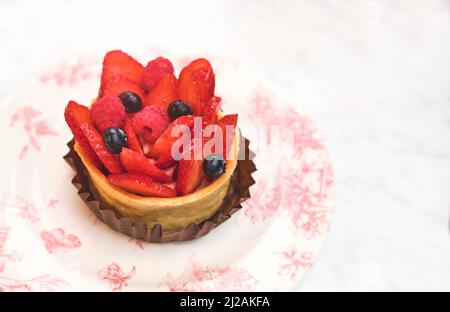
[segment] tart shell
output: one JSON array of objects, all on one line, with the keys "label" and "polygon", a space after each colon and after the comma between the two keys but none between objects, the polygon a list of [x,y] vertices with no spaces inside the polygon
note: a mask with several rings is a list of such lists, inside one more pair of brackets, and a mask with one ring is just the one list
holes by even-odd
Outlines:
[{"label": "tart shell", "polygon": [[144,197],[132,194],[119,189],[109,184],[103,174],[86,160],[81,153],[77,153],[75,140],[68,142],[69,152],[63,157],[76,172],[72,182],[78,190],[78,194],[99,219],[114,230],[132,238],[148,242],[160,243],[191,240],[203,236],[229,218],[235,212],[241,208],[241,203],[250,197],[249,187],[255,183],[251,175],[256,169],[253,159],[254,155],[249,149],[250,142],[241,135],[236,135],[233,146],[237,149],[241,146],[237,159],[227,161],[227,170],[225,174],[204,188],[188,195],[169,199]]}]

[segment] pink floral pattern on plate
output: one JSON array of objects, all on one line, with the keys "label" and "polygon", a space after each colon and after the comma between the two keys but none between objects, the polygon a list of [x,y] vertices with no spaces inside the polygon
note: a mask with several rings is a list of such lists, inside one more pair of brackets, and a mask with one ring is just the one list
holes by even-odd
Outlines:
[{"label": "pink floral pattern on plate", "polygon": [[102,279],[108,282],[110,287],[114,291],[122,291],[124,287],[128,286],[128,281],[136,274],[136,270],[134,265],[128,273],[124,273],[120,266],[116,263],[112,263],[98,272],[98,276]]},{"label": "pink floral pattern on plate", "polygon": [[58,86],[64,86],[66,85],[72,87],[76,86],[79,82],[85,80],[89,80],[98,77],[98,72],[92,67],[98,65],[98,58],[81,58],[74,63],[68,62],[64,62],[60,64],[57,68],[46,72],[40,75],[40,82],[44,84],[51,82],[53,82]]},{"label": "pink floral pattern on plate", "polygon": [[246,291],[254,291],[258,282],[249,272],[242,268],[227,266],[216,267],[206,266],[196,261],[192,261],[189,266],[188,270],[179,277],[175,279],[169,272],[166,276],[161,286],[166,286],[171,292],[188,292],[211,291],[235,291],[239,292]]},{"label": "pink floral pattern on plate", "polygon": [[307,270],[312,267],[313,259],[314,255],[310,252],[299,252],[296,247],[292,247],[292,248],[286,251],[274,252],[275,255],[282,259],[282,263],[280,264],[278,274],[281,276],[289,276],[291,280],[294,280],[300,269]]},{"label": "pink floral pattern on plate", "polygon": [[26,106],[20,108],[12,115],[10,123],[10,127],[13,127],[19,123],[21,123],[22,129],[26,132],[28,140],[26,144],[22,148],[19,155],[19,159],[23,159],[31,147],[37,151],[41,151],[41,146],[39,142],[38,138],[46,136],[55,136],[59,134],[50,127],[46,121],[41,118],[42,112],[39,111],[31,107]]},{"label": "pink floral pattern on plate", "polygon": [[22,292],[43,291],[52,292],[58,290],[61,286],[68,285],[67,282],[57,278],[52,277],[48,274],[28,279],[19,279],[11,278],[0,276],[0,292]]},{"label": "pink floral pattern on plate", "polygon": [[81,247],[81,242],[75,235],[71,234],[66,234],[64,230],[60,228],[57,228],[50,231],[41,231],[41,238],[45,241],[45,246],[49,253],[53,253],[58,249],[75,249]]}]

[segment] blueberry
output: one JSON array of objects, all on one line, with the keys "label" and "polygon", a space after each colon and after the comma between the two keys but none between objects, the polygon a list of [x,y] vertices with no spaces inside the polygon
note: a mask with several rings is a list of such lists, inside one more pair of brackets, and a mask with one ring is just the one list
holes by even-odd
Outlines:
[{"label": "blueberry", "polygon": [[142,100],[139,95],[133,92],[124,92],[119,95],[119,97],[123,104],[127,113],[135,113],[141,110],[141,109],[143,105]]},{"label": "blueberry", "polygon": [[114,154],[119,154],[122,150],[123,147],[127,147],[128,145],[127,136],[123,130],[118,128],[108,128],[103,135],[103,139],[109,151],[110,151]]},{"label": "blueberry", "polygon": [[176,119],[182,116],[188,115],[192,115],[193,111],[191,107],[185,102],[180,100],[175,100],[175,101],[171,103],[168,107],[168,112],[169,116],[173,119]]},{"label": "blueberry", "polygon": [[211,179],[213,180],[217,178],[221,175],[226,171],[226,163],[224,159],[218,154],[212,154],[208,156],[204,159],[203,166],[203,170],[206,176]]}]

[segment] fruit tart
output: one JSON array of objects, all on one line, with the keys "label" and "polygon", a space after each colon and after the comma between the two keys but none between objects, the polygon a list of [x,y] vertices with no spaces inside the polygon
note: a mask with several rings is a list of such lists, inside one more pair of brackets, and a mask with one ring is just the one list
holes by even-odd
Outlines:
[{"label": "fruit tart", "polygon": [[[215,75],[209,61],[203,58],[196,59],[182,69],[177,78],[174,73],[174,67],[168,59],[161,57],[151,60],[145,67],[126,53],[115,49],[104,56],[99,93],[88,106],[71,101],[67,104],[64,117],[75,139],[72,147],[73,157],[79,161],[86,177],[89,185],[89,193],[103,209],[113,211],[113,221],[105,222],[116,230],[146,241],[164,241],[164,234],[180,231],[201,232],[201,228],[192,231],[192,226],[199,226],[218,214],[226,204],[231,188],[230,184],[239,183],[239,179],[232,179],[239,164],[238,155],[242,138],[237,128],[238,114],[224,115],[221,110],[221,98],[215,95]],[[128,231],[116,224],[121,222],[124,217],[128,223]],[[192,235],[182,235],[181,239],[196,238]],[[156,230],[160,238],[151,237]],[[103,221],[112,217],[100,217]]]}]

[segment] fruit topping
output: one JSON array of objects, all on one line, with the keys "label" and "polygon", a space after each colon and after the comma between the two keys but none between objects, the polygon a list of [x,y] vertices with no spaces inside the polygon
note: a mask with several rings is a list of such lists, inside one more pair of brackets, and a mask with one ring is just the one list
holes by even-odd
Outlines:
[{"label": "fruit topping", "polygon": [[203,108],[203,117],[204,121],[208,124],[214,124],[217,122],[218,116],[221,106],[221,98],[216,96],[213,96],[207,104]]},{"label": "fruit topping", "polygon": [[203,162],[202,157],[202,149],[196,147],[196,144],[192,143],[190,147],[185,151],[183,153],[183,158],[179,160],[178,165],[177,171],[177,175],[176,188],[179,195],[186,195],[194,192],[201,182],[203,178],[203,173],[202,166]]},{"label": "fruit topping", "polygon": [[179,79],[179,97],[191,106],[195,115],[201,116],[203,111],[203,106],[207,105],[214,94],[215,82],[215,76],[210,64],[206,59],[200,58],[192,62],[181,71]]},{"label": "fruit topping", "polygon": [[142,148],[138,138],[133,129],[131,122],[129,118],[126,118],[126,119],[124,127],[124,131],[127,137],[128,141],[128,147],[133,150],[142,154],[143,154]]},{"label": "fruit topping", "polygon": [[172,63],[167,59],[162,57],[158,57],[147,64],[143,71],[142,80],[141,84],[144,89],[148,91],[152,90],[157,84],[164,75],[169,74],[174,74],[174,69]]},{"label": "fruit topping", "polygon": [[104,133],[103,135],[103,139],[105,144],[110,152],[114,154],[118,154],[121,153],[123,147],[127,147],[128,145],[128,141],[127,136],[123,130],[118,128],[108,128]]},{"label": "fruit topping", "polygon": [[143,66],[129,55],[119,50],[115,50],[107,53],[104,58],[103,63],[103,68],[101,76],[101,83],[100,94],[102,94],[102,91],[106,85],[107,82],[113,78],[120,76],[127,79],[132,82],[139,85],[141,82],[143,71],[144,70]]},{"label": "fruit topping", "polygon": [[[193,129],[194,123],[194,117],[191,115],[187,115],[179,118],[174,121],[168,126],[155,143],[149,151],[149,155],[152,157],[159,158],[161,154],[166,154],[166,156],[170,156],[171,152],[172,144],[176,141],[183,135],[185,130]],[[183,128],[180,127],[178,133],[173,133],[176,126],[186,126]]]},{"label": "fruit topping", "polygon": [[193,114],[193,111],[191,107],[185,102],[181,100],[174,100],[168,107],[168,114],[170,118],[175,119],[176,119],[180,117]]},{"label": "fruit topping", "polygon": [[236,114],[231,114],[225,116],[218,121],[217,125],[221,128],[223,136],[223,147],[222,153],[224,159],[229,159],[226,157],[230,157],[231,149],[233,142],[236,130],[238,115]]},{"label": "fruit topping", "polygon": [[143,105],[141,96],[137,94],[134,92],[127,91],[120,94],[119,95],[120,100],[121,100],[123,105],[125,108],[126,112],[131,113],[135,113],[141,110],[141,109]]},{"label": "fruit topping", "polygon": [[226,163],[224,159],[223,159],[221,155],[214,153],[215,154],[208,155],[205,159],[203,163],[203,171],[204,173],[209,179],[214,180],[224,173],[225,173],[226,169]]},{"label": "fruit topping", "polygon": [[156,85],[148,94],[145,100],[145,105],[152,105],[156,104],[161,106],[167,110],[168,105],[172,102],[178,98],[177,81],[176,77],[172,74],[167,74],[162,77]]},{"label": "fruit topping", "polygon": [[146,141],[152,144],[156,141],[163,132],[167,126],[168,122],[168,118],[160,114],[165,114],[167,117],[167,113],[163,110],[161,111],[153,106],[147,106],[135,115],[132,120],[132,125],[134,130],[136,134]]},{"label": "fruit topping", "polygon": [[176,190],[167,185],[155,182],[148,176],[144,174],[140,173],[125,173],[123,174],[114,174],[108,176],[108,181],[112,184],[126,191],[134,193],[145,196],[166,197],[176,197],[177,195]]},{"label": "fruit topping", "polygon": [[105,96],[94,104],[91,109],[91,118],[95,126],[96,126],[100,133],[104,133],[108,128],[114,127],[119,128],[123,128],[126,116],[126,113],[123,105],[119,98],[114,96]]},{"label": "fruit topping", "polygon": [[119,76],[113,78],[106,82],[105,86],[99,96],[100,99],[105,96],[118,96],[123,93],[129,91],[127,92],[132,92],[138,95],[143,99],[144,93],[140,86],[124,77]]},{"label": "fruit topping", "polygon": [[64,115],[66,121],[73,134],[76,141],[83,152],[92,162],[98,169],[103,167],[102,163],[94,151],[91,147],[88,140],[84,134],[80,127],[82,123],[87,123],[92,125],[89,109],[85,106],[79,104],[71,100],[66,107]]},{"label": "fruit topping", "polygon": [[110,152],[103,141],[102,137],[99,133],[95,128],[95,127],[88,123],[84,123],[79,126],[89,142],[90,145],[95,152],[98,157],[106,168],[111,174],[118,174],[123,172],[123,168],[119,160],[115,156],[114,154]]},{"label": "fruit topping", "polygon": [[137,172],[142,173],[147,175],[154,180],[158,182],[163,182],[163,183],[172,181],[172,176],[167,174],[162,170],[156,167],[153,161],[140,153],[124,147],[120,155],[120,159],[123,165],[128,172]]}]

